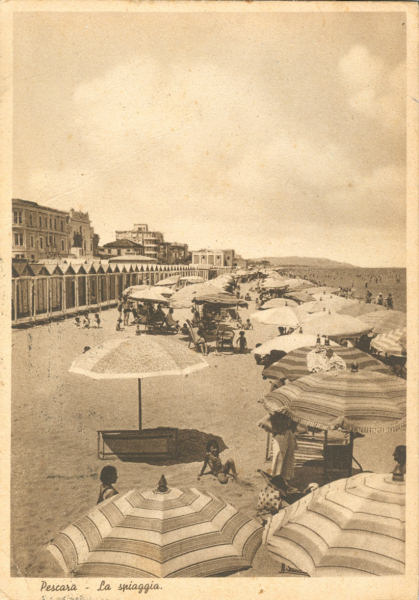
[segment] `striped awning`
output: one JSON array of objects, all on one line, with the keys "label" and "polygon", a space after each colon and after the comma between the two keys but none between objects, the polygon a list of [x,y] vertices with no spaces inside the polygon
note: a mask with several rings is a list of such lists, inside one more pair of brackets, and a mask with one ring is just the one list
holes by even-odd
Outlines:
[{"label": "striped awning", "polygon": [[391,474],[361,473],[347,479],[340,479],[318,489],[276,514],[266,528],[264,538],[272,555],[282,563],[297,569],[311,576],[319,577],[373,575],[399,575],[404,573],[405,563],[405,483],[393,481]]},{"label": "striped awning", "polygon": [[[289,353],[281,359],[263,370],[262,376],[272,379],[278,379],[285,378],[291,381],[310,374],[307,362],[307,355],[314,350],[314,346],[305,346]],[[347,369],[350,369],[352,364],[356,363],[359,369],[365,369],[377,371],[390,374],[390,369],[380,361],[365,353],[356,348],[338,347],[333,347],[334,353],[345,361]]]},{"label": "striped awning", "polygon": [[165,494],[151,490],[145,491],[133,490],[123,495],[118,495],[100,504],[62,532],[47,547],[65,571],[72,576],[87,577],[202,577],[229,573],[250,567],[255,554],[261,543],[262,527],[256,522],[238,511],[231,505],[207,492],[203,492],[195,488],[187,489],[171,488]]},{"label": "striped awning", "polygon": [[311,374],[287,384],[271,392],[264,397],[263,404],[268,412],[286,412],[297,422],[322,429],[334,429],[339,426],[348,431],[359,432],[382,432],[399,430],[405,426],[406,410],[406,382],[400,378],[375,371],[363,370],[358,372],[340,371]]},{"label": "striped awning", "polygon": [[395,329],[406,327],[406,313],[394,310],[386,310],[382,311],[378,311],[370,312],[362,316],[362,321],[366,323],[375,333],[387,333]]},{"label": "striped awning", "polygon": [[406,327],[390,331],[390,332],[377,335],[371,342],[371,346],[381,353],[394,356],[404,356],[406,353]]}]

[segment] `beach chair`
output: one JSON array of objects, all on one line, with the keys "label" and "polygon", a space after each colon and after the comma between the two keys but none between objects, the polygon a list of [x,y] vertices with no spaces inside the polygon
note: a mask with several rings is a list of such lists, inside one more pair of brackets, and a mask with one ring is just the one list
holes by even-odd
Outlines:
[{"label": "beach chair", "polygon": [[189,319],[188,321],[187,319],[186,324],[188,331],[189,337],[188,348],[194,347],[195,348],[197,352],[201,352],[201,350],[200,346],[197,341],[198,340],[197,336],[196,329],[194,329]]},{"label": "beach chair", "polygon": [[230,349],[234,353],[234,339],[235,333],[233,327],[224,326],[220,326],[217,331],[216,340],[216,347],[217,351],[222,351],[226,349]]}]

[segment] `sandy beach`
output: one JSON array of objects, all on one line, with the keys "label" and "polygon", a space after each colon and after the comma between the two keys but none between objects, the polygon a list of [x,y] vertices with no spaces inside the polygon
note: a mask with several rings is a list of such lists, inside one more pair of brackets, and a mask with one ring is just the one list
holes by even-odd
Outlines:
[{"label": "sandy beach", "polygon": [[[256,469],[270,467],[265,461],[266,434],[255,425],[265,412],[258,401],[269,389],[269,382],[262,380],[261,371],[252,354],[210,354],[207,358],[209,367],[185,378],[177,377],[148,379],[143,382],[143,428],[163,426],[179,428],[179,457],[164,464],[145,462],[100,461],[97,456],[97,429],[135,429],[137,425],[137,382],[133,380],[98,381],[67,372],[72,362],[87,346],[92,346],[115,334],[116,309],[102,312],[102,329],[80,330],[69,320],[13,331],[12,418],[12,542],[12,575],[40,577],[46,574],[41,551],[58,532],[83,514],[96,503],[99,485],[98,476],[104,464],[113,464],[118,470],[117,490],[124,492],[134,487],[153,488],[163,473],[171,487],[198,487],[223,497],[250,516],[255,516],[257,497],[263,482]],[[366,470],[385,472],[393,468],[392,454],[395,445],[405,443],[405,431],[395,433],[368,435],[355,442],[354,455]],[[232,456],[238,466],[239,480],[223,486],[210,476],[197,480],[207,439],[217,435],[227,447],[221,458]],[[279,576],[280,567],[262,546],[256,556],[253,568],[235,576]],[[273,337],[276,327],[254,323],[254,330],[246,332],[249,347]],[[252,301],[248,309],[240,312],[246,319],[256,308]],[[131,327],[118,335],[134,335]],[[179,334],[179,343],[188,344]]]}]

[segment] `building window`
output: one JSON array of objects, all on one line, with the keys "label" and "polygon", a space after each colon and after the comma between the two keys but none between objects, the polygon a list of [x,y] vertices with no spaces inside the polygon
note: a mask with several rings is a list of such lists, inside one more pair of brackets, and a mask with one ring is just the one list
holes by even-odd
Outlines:
[{"label": "building window", "polygon": [[13,210],[13,218],[14,224],[22,224],[22,211],[20,210],[15,210],[17,209]]},{"label": "building window", "polygon": [[50,217],[49,220],[49,226],[51,230],[52,228],[52,217]]},{"label": "building window", "polygon": [[33,249],[34,246],[34,240],[33,236],[30,236],[30,244]]},{"label": "building window", "polygon": [[54,228],[56,231],[57,227],[57,220],[58,219],[54,218]]},{"label": "building window", "polygon": [[44,220],[45,228],[49,227],[48,226],[48,220],[46,216]]},{"label": "building window", "polygon": [[61,232],[63,232],[63,221],[61,221],[60,224],[61,228],[60,226],[61,229]]},{"label": "building window", "polygon": [[64,240],[61,240],[61,250],[63,251],[65,250],[64,245]]},{"label": "building window", "polygon": [[49,245],[52,246],[53,240],[52,235],[50,235],[49,238]]},{"label": "building window", "polygon": [[14,236],[15,245],[18,246],[22,246],[23,244],[23,233],[15,233]]},{"label": "building window", "polygon": [[39,245],[42,250],[43,248],[43,237],[40,237],[39,241]]},{"label": "building window", "polygon": [[32,212],[29,212],[29,223],[31,227],[33,224],[33,217]]},{"label": "building window", "polygon": [[42,218],[43,217],[39,216],[39,227],[42,228]]}]

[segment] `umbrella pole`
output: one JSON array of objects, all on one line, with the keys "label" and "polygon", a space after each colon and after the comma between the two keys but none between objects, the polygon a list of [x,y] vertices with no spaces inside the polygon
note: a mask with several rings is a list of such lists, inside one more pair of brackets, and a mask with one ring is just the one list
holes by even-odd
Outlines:
[{"label": "umbrella pole", "polygon": [[142,404],[141,385],[141,380],[139,377],[138,382],[138,405],[139,425],[139,429],[141,432],[142,428]]}]

